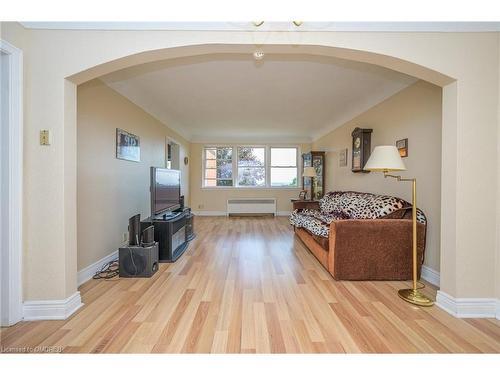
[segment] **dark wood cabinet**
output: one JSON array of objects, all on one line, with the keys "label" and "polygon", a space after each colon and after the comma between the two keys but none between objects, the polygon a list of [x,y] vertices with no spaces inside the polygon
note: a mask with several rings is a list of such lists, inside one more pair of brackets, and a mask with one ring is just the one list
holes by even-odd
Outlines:
[{"label": "dark wood cabinet", "polygon": [[308,209],[319,210],[319,201],[317,200],[308,200],[292,199],[291,201],[293,205],[293,210],[300,209],[298,210]]},{"label": "dark wood cabinet", "polygon": [[308,167],[314,167],[316,171],[316,175],[311,186],[311,178],[307,177],[302,177],[302,189],[308,191],[309,197],[310,199],[317,200],[321,199],[325,193],[325,152],[321,151],[311,151],[311,152],[302,154],[302,160],[303,168]]}]

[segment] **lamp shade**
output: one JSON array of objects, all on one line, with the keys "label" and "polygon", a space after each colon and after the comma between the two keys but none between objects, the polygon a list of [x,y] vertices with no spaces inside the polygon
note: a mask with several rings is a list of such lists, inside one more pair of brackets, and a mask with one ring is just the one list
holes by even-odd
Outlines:
[{"label": "lamp shade", "polygon": [[303,173],[303,177],[315,177],[317,176],[316,171],[314,167],[305,167]]},{"label": "lamp shade", "polygon": [[398,150],[395,146],[377,146],[373,151],[370,157],[364,167],[364,170],[371,171],[401,171],[406,169]]}]

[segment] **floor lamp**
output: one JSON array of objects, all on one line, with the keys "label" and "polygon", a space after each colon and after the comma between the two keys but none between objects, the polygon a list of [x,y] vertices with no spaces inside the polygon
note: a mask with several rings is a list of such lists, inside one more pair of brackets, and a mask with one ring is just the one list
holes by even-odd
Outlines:
[{"label": "floor lamp", "polygon": [[421,306],[433,306],[433,301],[419,291],[421,290],[417,286],[417,221],[416,178],[403,178],[398,175],[392,175],[388,172],[395,171],[404,171],[406,168],[400,156],[399,152],[395,146],[376,146],[364,167],[364,170],[371,171],[383,172],[385,178],[390,177],[395,178],[399,181],[404,182],[412,182],[412,248],[413,284],[411,289],[402,289],[398,291],[398,295],[404,300],[410,303]]},{"label": "floor lamp", "polygon": [[316,177],[317,176],[316,171],[314,167],[304,167],[303,176],[304,177],[310,177],[311,181],[311,195],[310,200],[313,201],[314,199],[313,195],[314,191],[314,186],[313,188],[314,181],[314,177]]}]

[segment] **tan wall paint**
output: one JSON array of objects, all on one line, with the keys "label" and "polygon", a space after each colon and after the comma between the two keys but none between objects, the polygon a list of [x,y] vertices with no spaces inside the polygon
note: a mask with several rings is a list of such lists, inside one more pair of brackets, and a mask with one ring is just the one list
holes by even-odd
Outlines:
[{"label": "tan wall paint", "polygon": [[[265,53],[302,53],[332,56],[381,65],[443,86],[442,171],[441,289],[454,297],[490,297],[496,294],[497,213],[495,200],[499,199],[497,133],[498,129],[499,33],[314,32],[268,32],[266,36]],[[70,76],[74,82],[81,83],[105,73],[147,61],[204,53],[250,53],[254,50],[255,34],[251,32],[137,31],[101,31],[27,30],[14,23],[1,23],[2,38],[17,46],[16,40],[28,40],[21,47],[25,53],[25,86],[24,199],[25,293],[25,299],[64,299],[74,290],[76,274],[66,266],[71,253],[76,253],[76,238],[64,225],[65,212],[72,209],[71,201],[76,201],[76,182],[67,171],[76,162],[76,139],[65,136],[65,128],[76,127],[76,122],[65,118],[65,112],[71,112],[77,101],[68,100],[68,88],[63,82]],[[43,128],[52,128],[55,143],[49,148],[38,146],[38,131]],[[488,174],[481,166],[488,160]]]},{"label": "tan wall paint", "polygon": [[[138,213],[144,218],[149,217],[150,207],[149,183],[151,166],[165,167],[166,138],[171,137],[177,140],[186,155],[189,151],[189,144],[177,134],[99,80],[94,80],[78,86],[77,139],[77,149],[78,245],[78,271],[115,251],[123,242],[123,233],[127,231],[128,218]],[[116,128],[121,128],[140,137],[141,159],[139,163],[117,159],[115,155]],[[184,179],[182,186],[184,194],[188,197],[189,168],[180,163]]]},{"label": "tan wall paint", "polygon": [[[191,143],[191,194],[192,198],[191,201],[192,209],[201,213],[210,211],[225,212],[226,210],[227,199],[234,198],[277,198],[277,210],[289,212],[292,210],[292,206],[291,199],[297,198],[301,189],[300,184],[301,179],[299,177],[299,187],[295,189],[266,188],[264,189],[259,188],[253,189],[243,188],[230,188],[226,189],[202,188],[202,166],[203,144],[195,143]],[[299,154],[310,150],[310,144],[298,145],[299,149]],[[227,146],[232,144],[225,143]],[[261,142],[257,144],[263,145]],[[241,143],[246,145],[246,142]]]},{"label": "tan wall paint", "polygon": [[[381,173],[351,173],[352,153],[352,131],[357,127],[373,129],[371,141],[373,148],[378,145],[394,145],[397,139],[409,138],[409,156],[403,159],[407,169],[402,175],[417,178],[418,205],[425,213],[428,219],[427,246],[425,264],[438,271],[440,267],[440,223],[441,137],[441,88],[423,81],[419,81],[346,123],[313,143],[313,149],[327,151],[327,166],[328,174],[326,182],[327,190],[351,190],[378,193],[398,196],[411,202],[411,184],[384,178]],[[339,149],[348,148],[348,167],[339,167],[338,161]]]}]

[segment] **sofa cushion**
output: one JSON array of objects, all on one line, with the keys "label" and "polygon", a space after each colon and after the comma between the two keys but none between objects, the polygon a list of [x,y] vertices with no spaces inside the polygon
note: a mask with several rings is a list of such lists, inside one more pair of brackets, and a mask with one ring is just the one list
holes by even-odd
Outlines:
[{"label": "sofa cushion", "polygon": [[[400,198],[390,196],[367,193],[363,193],[351,191],[341,192],[343,191],[334,191],[326,194],[319,202],[321,212],[325,214],[337,212],[341,212],[351,219],[375,219],[385,217],[390,214],[394,213],[395,218],[403,218],[406,209],[411,209],[411,204]],[[417,220],[425,225],[426,221],[425,216],[421,210],[417,214]]]},{"label": "sofa cushion", "polygon": [[345,192],[340,199],[341,203],[341,208],[351,219],[374,219],[382,217],[408,205],[405,201],[399,198],[389,196],[372,194],[370,193]]},{"label": "sofa cushion", "polygon": [[324,213],[317,210],[305,209],[301,211],[297,210],[292,212],[289,219],[290,223],[296,227],[305,229],[315,235],[328,238],[329,232],[329,224],[334,220],[349,219],[343,212],[338,212]]}]

